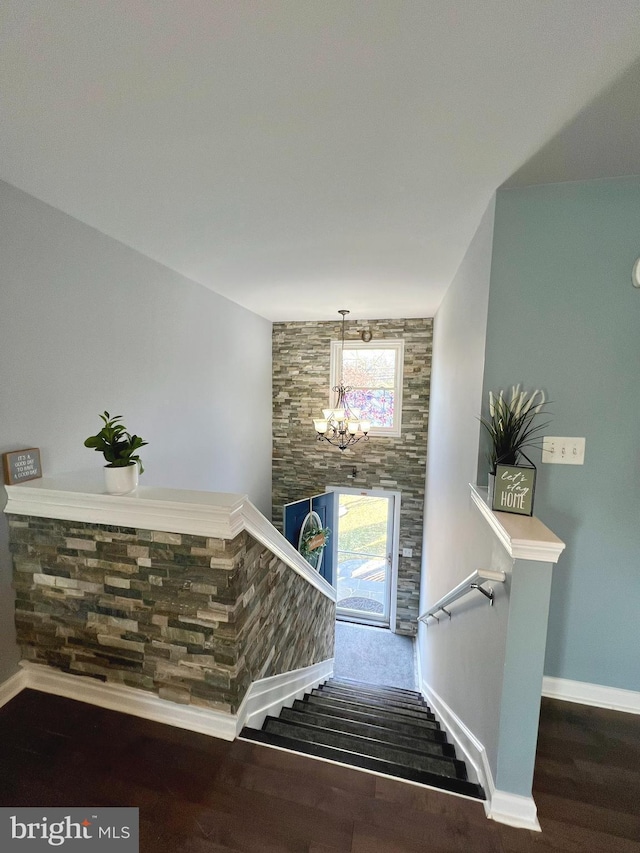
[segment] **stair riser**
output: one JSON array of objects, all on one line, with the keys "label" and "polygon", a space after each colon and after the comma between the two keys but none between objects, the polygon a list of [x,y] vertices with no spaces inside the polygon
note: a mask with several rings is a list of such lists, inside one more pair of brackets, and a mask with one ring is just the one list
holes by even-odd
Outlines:
[{"label": "stair riser", "polygon": [[390,693],[378,693],[371,690],[353,690],[347,687],[338,687],[328,682],[317,688],[323,692],[333,693],[337,696],[358,696],[368,701],[370,699],[375,700],[380,699],[386,702],[392,702],[397,705],[420,708],[428,708],[427,704],[421,696],[412,697],[402,696],[395,696]]},{"label": "stair riser", "polygon": [[352,717],[354,713],[363,713],[380,721],[384,721],[384,724],[397,722],[432,730],[439,730],[439,724],[434,720],[398,714],[382,709],[364,705],[358,705],[335,701],[331,699],[315,696],[306,696],[304,701],[312,705],[321,705],[325,708],[330,709],[337,715],[347,718]]},{"label": "stair riser", "polygon": [[325,745],[353,754],[362,755],[428,773],[453,778],[465,778],[466,770],[462,762],[420,754],[414,751],[395,746],[389,746],[352,735],[286,722],[277,718],[267,718],[262,730],[269,734],[274,734],[294,740]]},{"label": "stair riser", "polygon": [[364,700],[359,701],[354,698],[341,697],[314,689],[309,696],[317,698],[323,698],[328,701],[346,705],[353,708],[360,709],[369,709],[376,711],[391,713],[413,719],[426,719],[434,722],[436,717],[425,709],[407,708],[402,707],[386,702],[371,702]]},{"label": "stair riser", "polygon": [[332,699],[340,699],[344,702],[355,702],[356,704],[367,705],[377,708],[398,708],[404,711],[416,711],[420,714],[429,714],[433,716],[432,710],[426,703],[410,702],[395,702],[391,699],[381,699],[376,696],[368,696],[358,693],[352,693],[346,690],[337,690],[323,686],[315,688],[317,692]]},{"label": "stair riser", "polygon": [[337,688],[325,684],[318,688],[321,692],[340,698],[344,697],[348,701],[350,700],[375,704],[387,704],[391,706],[430,712],[428,705],[422,699],[408,700],[404,699],[400,700],[392,697]]},{"label": "stair riser", "polygon": [[387,699],[396,699],[402,702],[411,702],[424,703],[424,698],[417,692],[410,692],[396,691],[392,689],[362,688],[356,686],[335,682],[332,678],[324,683],[324,687],[336,690],[340,690],[354,694],[365,696],[377,697]]},{"label": "stair riser", "polygon": [[388,729],[330,716],[284,708],[280,714],[280,719],[293,723],[313,725],[327,730],[350,734],[358,735],[392,745],[415,750],[430,755],[451,758],[455,758],[454,748],[448,744],[443,744],[424,738],[418,738],[400,734]]},{"label": "stair riser", "polygon": [[426,722],[419,725],[414,725],[404,720],[399,720],[381,717],[377,715],[354,711],[345,714],[344,709],[340,709],[317,702],[312,703],[306,703],[300,700],[296,700],[293,705],[294,710],[305,712],[310,709],[311,713],[316,712],[337,718],[358,721],[376,726],[382,726],[401,735],[423,738],[442,743],[446,743],[446,734],[437,727],[437,723]]},{"label": "stair riser", "polygon": [[388,692],[394,695],[398,694],[406,695],[410,697],[421,696],[420,692],[393,687],[380,686],[366,682],[361,682],[348,679],[332,677],[325,682],[327,684],[340,686],[344,686],[348,689],[378,691]]}]

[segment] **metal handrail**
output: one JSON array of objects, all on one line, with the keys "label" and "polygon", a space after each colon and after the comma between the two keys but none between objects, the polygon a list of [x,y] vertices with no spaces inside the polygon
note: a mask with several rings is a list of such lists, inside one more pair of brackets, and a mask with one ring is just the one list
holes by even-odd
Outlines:
[{"label": "metal handrail", "polygon": [[445,608],[459,598],[467,594],[472,590],[476,590],[489,599],[491,607],[493,605],[494,593],[491,587],[484,589],[481,585],[488,581],[504,583],[506,575],[501,571],[481,570],[475,571],[443,597],[430,608],[418,617],[418,621],[423,621],[428,625],[427,618],[432,617],[439,622],[438,618],[435,614],[441,611],[451,618],[451,613]]}]

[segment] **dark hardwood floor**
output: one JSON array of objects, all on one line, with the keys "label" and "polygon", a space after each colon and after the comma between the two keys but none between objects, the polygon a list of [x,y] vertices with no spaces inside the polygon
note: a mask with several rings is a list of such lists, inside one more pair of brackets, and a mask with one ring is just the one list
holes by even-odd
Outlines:
[{"label": "dark hardwood floor", "polygon": [[513,829],[487,820],[481,803],[246,742],[227,742],[33,691],[25,691],[0,710],[0,806],[139,806],[142,853],[285,853],[391,853],[440,853],[446,851],[489,853],[628,853],[640,853],[640,717],[547,700],[543,704],[534,790],[543,834]]}]

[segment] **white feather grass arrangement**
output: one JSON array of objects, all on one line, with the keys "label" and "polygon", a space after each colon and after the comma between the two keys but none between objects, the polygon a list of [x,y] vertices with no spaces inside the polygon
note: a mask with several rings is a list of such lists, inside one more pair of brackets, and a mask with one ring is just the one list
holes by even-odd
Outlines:
[{"label": "white feather grass arrangement", "polygon": [[542,410],[546,400],[544,391],[537,389],[532,392],[521,391],[519,385],[511,387],[511,395],[508,402],[503,390],[497,395],[489,391],[489,418],[480,418],[481,423],[488,431],[492,445],[488,455],[490,466],[490,473],[495,474],[496,464],[517,465],[524,448],[539,446],[540,433],[549,425],[549,421],[542,423],[534,423],[534,419]]}]

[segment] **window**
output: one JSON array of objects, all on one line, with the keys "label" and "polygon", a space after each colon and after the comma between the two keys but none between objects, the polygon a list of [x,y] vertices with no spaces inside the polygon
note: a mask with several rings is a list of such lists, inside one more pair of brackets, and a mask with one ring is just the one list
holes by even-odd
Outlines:
[{"label": "window", "polygon": [[[359,410],[361,419],[371,421],[370,435],[397,437],[401,436],[402,375],[404,348],[404,340],[388,340],[368,343],[345,341],[342,362],[342,377],[345,386],[352,389],[347,395],[347,401],[350,408]],[[331,389],[339,383],[341,342],[334,340],[331,344]],[[331,391],[329,406],[335,405],[335,393]]]}]

